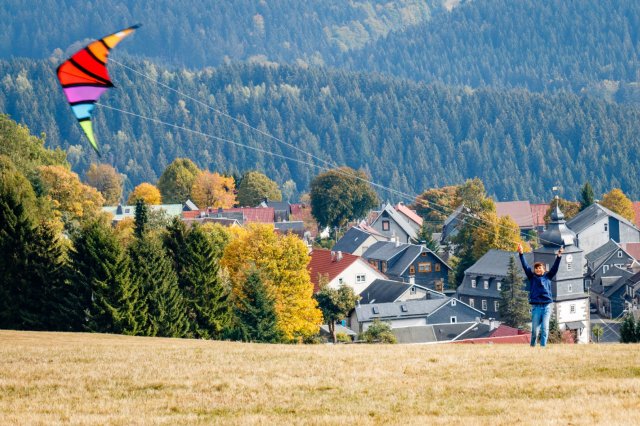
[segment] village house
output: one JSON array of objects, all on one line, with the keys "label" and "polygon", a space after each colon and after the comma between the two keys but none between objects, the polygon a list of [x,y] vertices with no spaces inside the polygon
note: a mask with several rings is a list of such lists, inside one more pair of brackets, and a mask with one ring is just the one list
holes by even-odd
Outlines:
[{"label": "village house", "polygon": [[314,249],[310,255],[310,260],[307,268],[310,274],[311,280],[314,286],[314,293],[320,291],[320,285],[324,282],[331,288],[338,289],[342,283],[351,287],[358,295],[376,279],[386,279],[386,276],[370,265],[360,257],[338,251],[332,251],[324,249]]},{"label": "village house", "polygon": [[425,299],[441,299],[446,297],[444,294],[436,291],[416,284],[406,283],[390,280],[380,279],[376,279],[366,288],[360,293],[361,297],[359,303],[363,304],[380,303],[388,303],[411,300]]},{"label": "village house", "polygon": [[388,239],[380,234],[376,231],[370,228],[364,228],[360,225],[349,228],[346,232],[336,243],[333,248],[334,251],[341,251],[344,253],[349,253],[360,257],[365,252],[374,244],[379,241],[388,241]]},{"label": "village house", "polygon": [[391,279],[404,282],[411,282],[442,292],[451,267],[435,253],[423,245],[406,244],[395,241],[384,242],[380,241],[374,244],[361,256],[371,265]]},{"label": "village house", "polygon": [[529,201],[508,201],[506,202],[495,202],[497,216],[501,218],[507,216],[514,220],[522,232],[526,232],[535,229],[535,224],[532,213],[532,208]]},{"label": "village house", "polygon": [[617,243],[629,243],[640,242],[640,231],[634,223],[596,203],[594,203],[579,213],[566,223],[567,227],[576,234],[577,246],[581,248],[585,253],[589,253],[604,245],[610,240],[612,240]]},{"label": "village house", "polygon": [[[165,215],[169,218],[180,217],[182,218],[196,216],[200,214],[200,210],[192,201],[188,200],[183,204],[173,204],[147,205],[150,212],[157,212]],[[135,216],[135,205],[119,205],[115,206],[108,206],[102,207],[102,211],[112,215],[112,224],[114,225],[127,218],[133,219]]]},{"label": "village house", "polygon": [[380,234],[388,238],[394,238],[403,243],[409,243],[416,240],[422,223],[417,215],[412,219],[411,216],[406,213],[411,211],[402,204],[403,213],[400,212],[390,204],[387,203],[370,225],[374,229]]}]

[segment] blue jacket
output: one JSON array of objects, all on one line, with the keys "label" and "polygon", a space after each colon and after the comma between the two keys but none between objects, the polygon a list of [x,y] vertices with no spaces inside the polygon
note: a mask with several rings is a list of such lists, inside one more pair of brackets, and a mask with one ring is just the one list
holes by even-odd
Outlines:
[{"label": "blue jacket", "polygon": [[523,254],[519,255],[522,266],[530,282],[529,301],[530,304],[549,304],[553,302],[551,287],[551,281],[555,276],[559,268],[561,257],[557,256],[552,268],[541,276],[535,274],[527,263]]}]

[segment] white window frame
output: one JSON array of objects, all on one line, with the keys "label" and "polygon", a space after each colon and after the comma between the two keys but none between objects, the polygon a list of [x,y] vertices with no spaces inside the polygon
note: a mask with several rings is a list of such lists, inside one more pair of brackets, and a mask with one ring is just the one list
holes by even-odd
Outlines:
[{"label": "white window frame", "polygon": [[482,305],[481,309],[484,311],[487,311],[488,309],[487,300],[483,299],[481,302],[481,307]]},{"label": "white window frame", "polygon": [[457,317],[455,316],[451,316],[450,319],[450,323],[457,323]]},{"label": "white window frame", "polygon": [[499,292],[500,290],[501,292],[502,284],[499,280],[496,284],[496,288]]},{"label": "white window frame", "polygon": [[576,305],[574,304],[570,304],[570,313],[572,314],[576,313]]},{"label": "white window frame", "polygon": [[456,306],[456,299],[452,299],[451,302],[451,306]]},{"label": "white window frame", "polygon": [[489,282],[488,280],[484,280],[483,285],[484,289],[487,290],[489,289]]},{"label": "white window frame", "polygon": [[498,301],[494,301],[494,311],[497,312],[499,311],[500,302]]},{"label": "white window frame", "polygon": [[471,286],[472,288],[476,288],[477,287],[477,283],[475,279],[471,279]]},{"label": "white window frame", "polygon": [[410,294],[412,294],[412,295],[417,293],[417,288],[414,286],[412,286],[410,290]]},{"label": "white window frame", "polygon": [[475,303],[475,300],[473,298],[469,298],[469,306],[473,308]]},{"label": "white window frame", "polygon": [[622,250],[619,250],[618,253],[618,258],[622,258],[623,257],[623,253]]},{"label": "white window frame", "polygon": [[366,274],[356,274],[356,283],[362,283],[366,282]]},{"label": "white window frame", "polygon": [[568,287],[567,289],[569,293],[573,292],[573,287],[571,283],[570,284],[569,282]]}]

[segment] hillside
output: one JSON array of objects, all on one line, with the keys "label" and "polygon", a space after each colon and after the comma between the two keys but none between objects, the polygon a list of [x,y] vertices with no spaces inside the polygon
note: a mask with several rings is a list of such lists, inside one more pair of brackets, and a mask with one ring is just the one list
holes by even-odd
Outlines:
[{"label": "hillside", "polygon": [[[548,202],[551,187],[561,184],[564,197],[575,198],[580,187],[589,180],[598,196],[616,186],[633,198],[640,198],[640,176],[634,172],[640,150],[640,112],[635,108],[568,94],[535,94],[525,91],[464,90],[438,85],[428,85],[374,75],[289,66],[233,65],[198,71],[165,68],[116,55],[115,61],[126,61],[130,70],[112,63],[110,70],[117,87],[103,97],[94,117],[96,135],[104,153],[102,161],[111,163],[128,176],[128,187],[144,181],[155,182],[168,163],[179,156],[193,159],[202,169],[239,174],[254,168],[262,171],[281,184],[293,178],[299,191],[306,191],[310,181],[321,169],[315,166],[344,165],[364,169],[376,183],[410,194],[405,201],[426,188],[460,183],[477,175],[483,180],[489,194],[499,199],[525,199]],[[55,61],[19,60],[0,61],[0,109],[38,134],[45,132],[49,146],[62,146],[75,170],[81,173],[97,158],[90,150],[54,78]],[[220,114],[216,110],[243,121],[293,146],[282,144]],[[380,193],[383,199],[400,199],[398,192]]]},{"label": "hillside", "polygon": [[474,0],[464,2],[449,13],[437,14],[428,22],[400,31],[391,33],[356,52],[350,52],[343,56],[341,64],[360,70],[384,72],[401,77],[424,81],[435,80],[458,85],[504,87],[524,87],[534,91],[557,90],[585,91],[612,100],[639,102],[640,10],[640,3],[633,0],[591,0],[576,2],[557,0],[544,1],[528,0]]},{"label": "hillside", "polygon": [[441,0],[403,0],[391,2],[380,0],[357,1],[315,0],[302,2],[294,0],[264,1],[236,0],[229,2],[206,0],[195,3],[182,0],[103,1],[97,2],[41,0],[36,8],[24,0],[5,0],[0,11],[0,58],[18,57],[45,58],[63,51],[69,53],[80,46],[77,42],[102,36],[137,23],[142,23],[145,29],[137,34],[138,44],[129,47],[129,52],[143,58],[153,58],[159,62],[192,67],[212,66],[231,61],[246,60],[289,62],[299,61],[312,64],[331,63],[339,53],[356,49],[393,31],[403,29],[430,19],[432,9],[440,9]]},{"label": "hillside", "polygon": [[116,336],[112,335],[0,331],[0,423],[35,423],[130,424],[136,422],[178,424],[192,423],[217,424],[275,423],[289,424],[536,424],[541,421],[562,424],[627,424],[640,417],[640,367],[640,351],[633,345],[553,345],[543,350],[522,345],[408,345],[404,346],[340,345],[265,345],[207,341]]}]

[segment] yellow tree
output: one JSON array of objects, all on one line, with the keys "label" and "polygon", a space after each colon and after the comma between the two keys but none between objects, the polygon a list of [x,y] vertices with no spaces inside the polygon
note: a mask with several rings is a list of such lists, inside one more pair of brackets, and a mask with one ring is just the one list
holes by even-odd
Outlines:
[{"label": "yellow tree", "polygon": [[518,243],[522,243],[526,251],[530,250],[527,244],[522,241],[519,227],[515,221],[509,216],[498,218],[495,212],[484,212],[481,221],[479,221],[480,225],[475,232],[473,244],[473,257],[477,259],[481,257],[491,249],[495,249],[509,251],[516,251]]},{"label": "yellow tree", "polygon": [[204,171],[195,178],[191,191],[191,199],[195,204],[201,208],[205,208],[209,207],[216,208],[231,208],[236,203],[235,188],[235,183],[233,177],[226,177],[216,173],[212,173],[208,171]]},{"label": "yellow tree", "polygon": [[98,164],[92,163],[89,168],[86,174],[86,178],[87,184],[97,189],[104,196],[106,205],[114,205],[118,203],[122,195],[123,187],[123,175],[117,172],[115,168],[108,164]]},{"label": "yellow tree", "polygon": [[135,187],[129,196],[127,203],[129,205],[134,205],[137,199],[142,199],[146,204],[153,205],[158,205],[162,203],[162,198],[159,189],[155,186],[149,183],[144,182]]},{"label": "yellow tree", "polygon": [[604,207],[614,212],[619,214],[630,221],[635,223],[635,214],[632,202],[624,193],[621,189],[615,188],[608,193],[604,195],[600,203]]},{"label": "yellow tree", "polygon": [[46,196],[52,203],[54,209],[58,211],[65,223],[72,221],[80,221],[87,217],[91,218],[99,214],[101,208],[104,203],[104,199],[97,189],[82,183],[77,174],[62,166],[50,165],[52,166],[42,166],[38,168],[43,191]]},{"label": "yellow tree", "polygon": [[255,267],[259,272],[265,286],[274,297],[279,328],[288,339],[294,341],[317,334],[322,321],[322,314],[313,298],[313,288],[307,268],[309,258],[306,247],[300,239],[292,235],[278,235],[270,225],[253,224],[244,229],[231,229],[232,239],[225,249],[221,264],[228,272],[235,300],[245,297],[243,286],[246,281],[248,271]]}]

